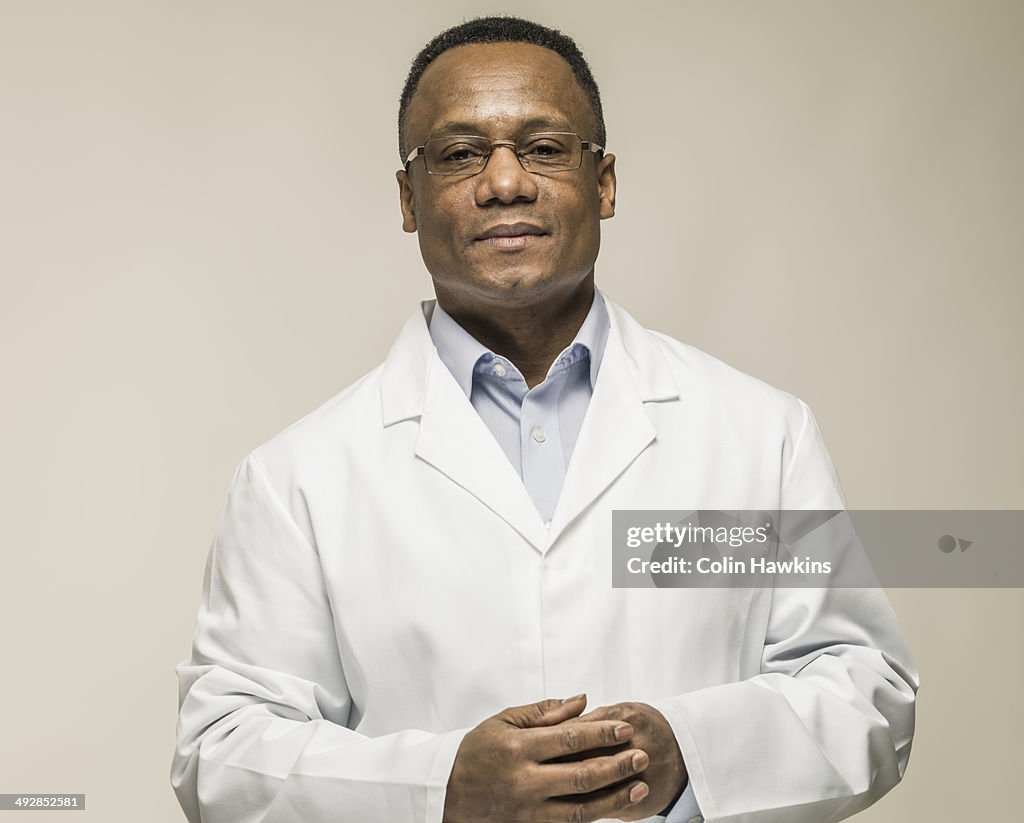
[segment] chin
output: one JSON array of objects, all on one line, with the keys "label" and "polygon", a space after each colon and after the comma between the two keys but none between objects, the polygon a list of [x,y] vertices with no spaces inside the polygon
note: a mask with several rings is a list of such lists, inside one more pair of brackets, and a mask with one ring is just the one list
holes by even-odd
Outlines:
[{"label": "chin", "polygon": [[482,276],[474,281],[477,286],[473,290],[481,299],[504,303],[531,303],[558,295],[567,296],[585,285],[586,276],[570,277],[554,274],[548,271],[541,272],[534,270],[516,269]]}]

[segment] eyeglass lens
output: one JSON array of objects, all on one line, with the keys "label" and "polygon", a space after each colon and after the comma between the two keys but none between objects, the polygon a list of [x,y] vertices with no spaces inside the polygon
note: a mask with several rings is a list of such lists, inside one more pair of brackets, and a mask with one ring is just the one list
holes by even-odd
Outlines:
[{"label": "eyeglass lens", "polygon": [[[440,175],[469,175],[481,172],[494,148],[504,146],[511,148],[512,144],[504,142],[490,143],[487,139],[475,136],[454,135],[435,138],[427,142],[424,147],[424,158],[428,172]],[[582,142],[580,136],[569,133],[537,133],[523,136],[515,142],[514,149],[524,168],[533,171],[561,171],[579,168],[582,155]]]}]

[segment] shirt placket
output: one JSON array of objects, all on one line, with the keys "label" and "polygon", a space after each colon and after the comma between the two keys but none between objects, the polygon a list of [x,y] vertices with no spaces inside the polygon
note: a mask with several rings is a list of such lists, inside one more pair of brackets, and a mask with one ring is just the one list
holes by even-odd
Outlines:
[{"label": "shirt placket", "polygon": [[523,481],[546,524],[551,520],[565,476],[565,463],[558,414],[558,399],[566,378],[566,371],[562,369],[555,374],[550,375],[546,381],[530,390],[524,399],[521,412],[520,431]]}]

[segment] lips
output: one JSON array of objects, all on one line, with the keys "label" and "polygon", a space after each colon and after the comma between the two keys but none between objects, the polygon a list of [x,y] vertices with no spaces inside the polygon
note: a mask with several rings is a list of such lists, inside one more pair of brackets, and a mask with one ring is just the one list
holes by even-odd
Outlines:
[{"label": "lips", "polygon": [[475,238],[476,242],[499,251],[516,251],[527,248],[548,233],[538,226],[529,223],[519,222],[508,224],[501,224],[490,227]]},{"label": "lips", "polygon": [[533,224],[522,222],[509,224],[501,224],[494,226],[486,230],[476,237],[477,241],[488,240],[498,238],[508,238],[532,236],[542,236],[548,234],[543,229]]}]

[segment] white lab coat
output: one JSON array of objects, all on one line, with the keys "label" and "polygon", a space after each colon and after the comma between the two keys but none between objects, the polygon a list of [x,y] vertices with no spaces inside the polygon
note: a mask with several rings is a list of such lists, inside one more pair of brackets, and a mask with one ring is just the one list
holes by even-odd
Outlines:
[{"label": "white lab coat", "polygon": [[461,739],[469,727],[507,706],[587,691],[591,707],[627,700],[650,702],[665,714],[677,737],[697,800],[708,821],[822,821],[839,819],[867,806],[899,781],[907,762],[913,730],[916,672],[882,590],[618,589],[611,588],[611,512],[615,509],[840,508],[841,492],[814,420],[803,403],[690,347],[644,329],[609,299],[610,334],[599,377],[552,522],[544,524],[517,474],[437,355],[428,335],[429,300],[407,323],[383,365],[248,456],[236,473],[209,562],[191,661],[179,666],[182,702],[172,781],[189,820],[210,823],[274,822],[435,823],[441,820],[446,783]]}]

